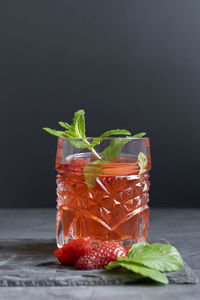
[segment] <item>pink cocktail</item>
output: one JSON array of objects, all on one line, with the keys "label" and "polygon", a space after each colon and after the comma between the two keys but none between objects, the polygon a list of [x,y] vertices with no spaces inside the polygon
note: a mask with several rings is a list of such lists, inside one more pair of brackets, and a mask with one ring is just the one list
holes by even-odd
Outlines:
[{"label": "pink cocktail", "polygon": [[[96,160],[92,153],[84,152],[79,149],[79,153],[70,143],[68,139],[59,138],[58,143],[56,160],[57,180],[57,243],[59,247],[70,240],[81,237],[85,238],[90,237],[94,244],[106,240],[114,240],[122,243],[127,247],[136,242],[145,242],[148,234],[149,222],[149,209],[148,205],[149,199],[149,176],[148,172],[151,167],[149,140],[148,138],[142,138],[134,139],[125,145],[119,156],[110,162],[98,164],[90,164]],[[144,170],[141,171],[141,166],[138,159],[140,153],[143,153],[147,161]],[[104,143],[110,142],[108,138]]]}]

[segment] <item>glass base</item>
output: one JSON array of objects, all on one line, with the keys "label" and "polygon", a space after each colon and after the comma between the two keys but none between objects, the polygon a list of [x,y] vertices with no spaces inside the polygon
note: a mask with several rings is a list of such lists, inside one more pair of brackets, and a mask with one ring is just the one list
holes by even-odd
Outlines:
[{"label": "glass base", "polygon": [[[133,214],[131,218],[126,218],[123,223],[121,221],[118,226],[113,226],[116,227],[112,229],[105,228],[103,236],[95,235],[90,226],[86,226],[88,222],[91,226],[91,220],[83,219],[82,217],[82,223],[84,222],[81,227],[85,226],[85,230],[79,231],[80,223],[72,222],[70,228],[64,228],[65,224],[65,212],[58,210],[57,215],[57,235],[56,233],[57,246],[60,248],[65,244],[71,240],[79,238],[85,238],[90,237],[92,240],[92,244],[95,245],[101,242],[109,240],[114,240],[121,244],[123,244],[127,249],[131,247],[132,244],[139,242],[146,242],[149,226],[149,209],[147,204],[143,207],[135,210],[132,214]],[[99,224],[99,228],[103,225]]]}]

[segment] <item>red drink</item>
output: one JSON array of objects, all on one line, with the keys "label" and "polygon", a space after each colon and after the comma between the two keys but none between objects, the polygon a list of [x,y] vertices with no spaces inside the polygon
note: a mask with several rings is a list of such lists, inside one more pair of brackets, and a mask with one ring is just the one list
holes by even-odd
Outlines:
[{"label": "red drink", "polygon": [[[92,188],[88,188],[85,179],[83,166],[94,160],[94,157],[88,153],[79,154],[67,156],[63,162],[62,155],[61,139],[58,145],[56,168],[58,172],[57,179],[57,204],[57,240],[58,246],[62,246],[66,242],[71,239],[82,237],[90,237],[94,243],[107,240],[114,240],[123,242],[125,246],[129,246],[134,242],[145,242],[147,237],[149,224],[149,209],[148,205],[149,197],[149,176],[147,171],[139,175],[139,166],[136,158],[129,155],[121,155],[110,163],[98,165],[91,165],[87,170],[88,176],[92,175],[100,170],[101,175],[96,178],[96,183]],[[150,155],[146,169],[150,170]]]}]

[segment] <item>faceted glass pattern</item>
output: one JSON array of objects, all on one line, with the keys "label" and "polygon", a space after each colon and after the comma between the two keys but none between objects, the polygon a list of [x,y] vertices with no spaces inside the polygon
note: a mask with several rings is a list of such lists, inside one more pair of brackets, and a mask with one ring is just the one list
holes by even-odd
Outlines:
[{"label": "faceted glass pattern", "polygon": [[[149,196],[148,192],[150,187],[148,171],[151,167],[150,163],[149,140],[143,138],[132,144],[132,147],[125,148],[118,158],[111,163],[105,164],[102,169],[102,174],[96,178],[96,183],[93,188],[88,188],[85,182],[85,178],[82,170],[84,165],[92,160],[92,156],[88,153],[76,153],[74,148],[74,153],[65,153],[67,148],[65,144],[70,142],[63,139],[58,139],[58,144],[56,164],[56,168],[58,172],[57,179],[57,243],[58,247],[62,247],[62,245],[72,239],[82,237],[90,237],[94,243],[107,240],[113,240],[121,242],[126,246],[130,246],[133,242],[145,242],[148,234],[149,220],[149,208],[148,206]],[[147,170],[142,174],[139,174],[139,168],[136,155],[140,152],[141,148],[148,158]],[[134,146],[138,149],[134,152]]]}]

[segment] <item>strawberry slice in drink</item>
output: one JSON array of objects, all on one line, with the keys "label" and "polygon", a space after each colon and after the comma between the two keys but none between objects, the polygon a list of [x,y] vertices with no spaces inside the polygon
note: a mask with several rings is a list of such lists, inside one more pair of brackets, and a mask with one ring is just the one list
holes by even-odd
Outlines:
[{"label": "strawberry slice in drink", "polygon": [[139,172],[139,165],[135,163],[112,163],[104,165],[103,164],[101,171],[103,176],[115,176],[132,175],[137,175]]}]

